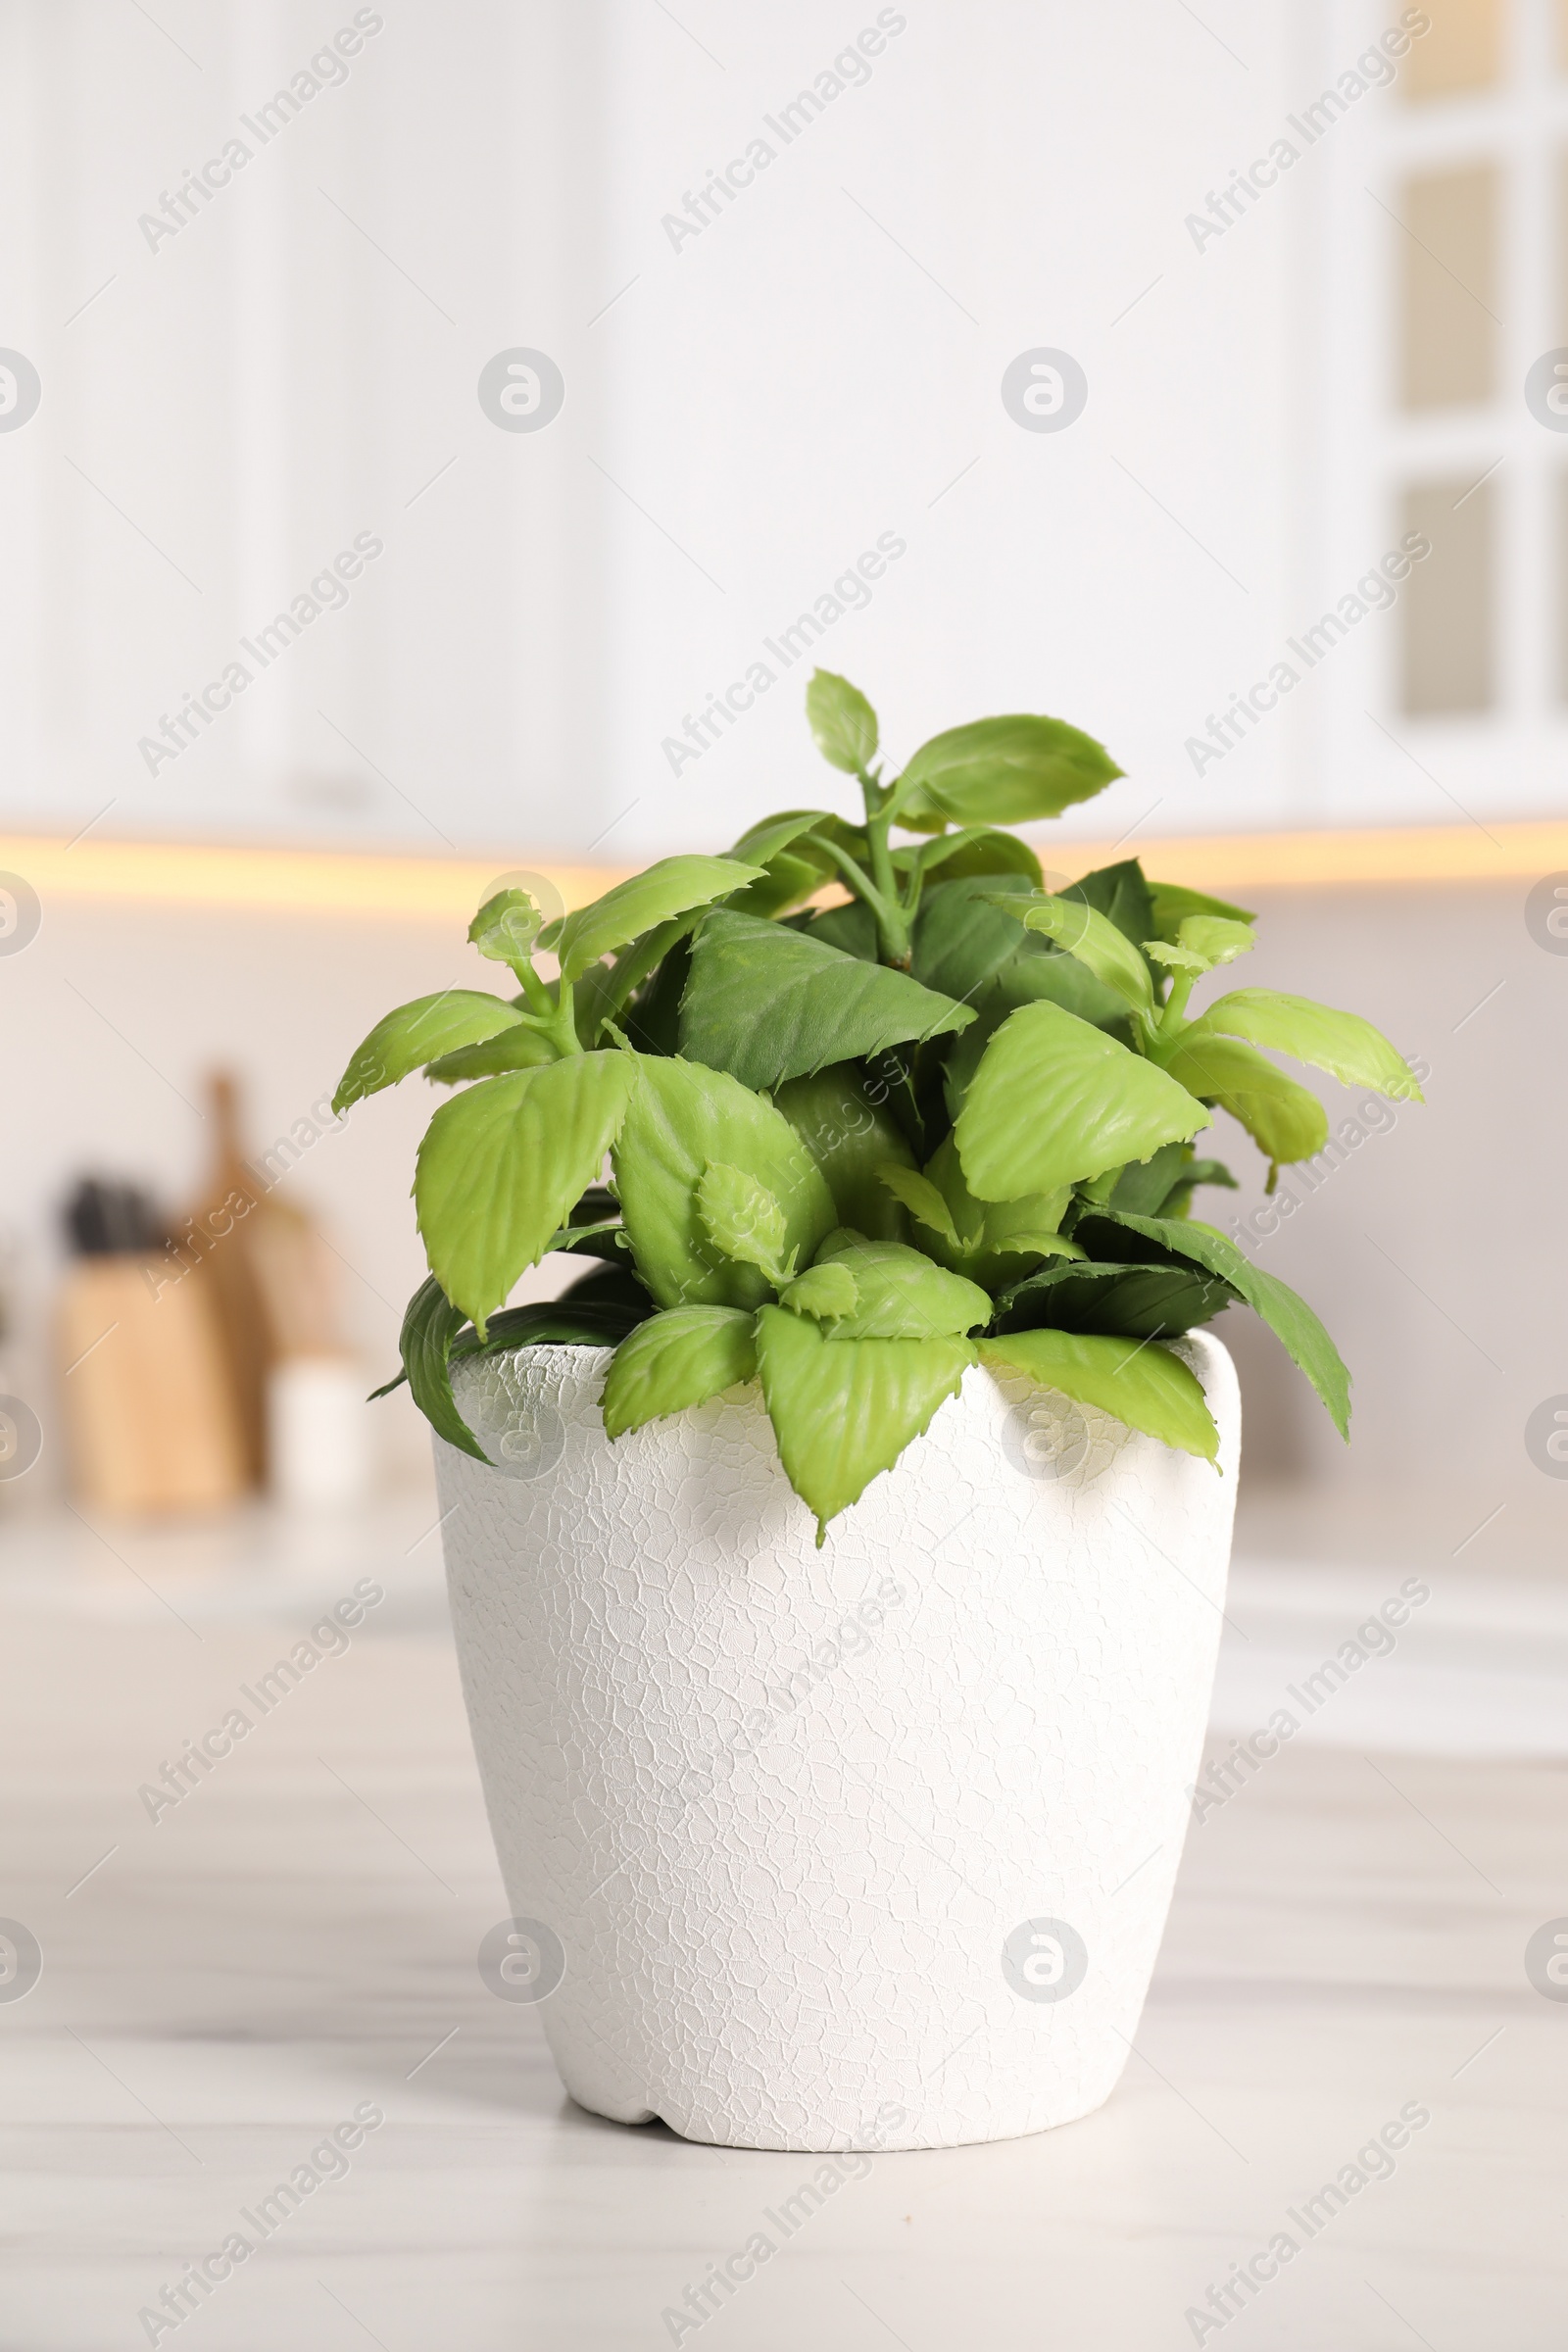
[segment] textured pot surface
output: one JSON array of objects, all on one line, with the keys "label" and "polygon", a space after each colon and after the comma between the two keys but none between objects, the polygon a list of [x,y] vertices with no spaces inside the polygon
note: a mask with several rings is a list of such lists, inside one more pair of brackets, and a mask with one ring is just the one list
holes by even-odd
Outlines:
[{"label": "textured pot surface", "polygon": [[1201,1379],[1222,1434],[1222,1472],[1020,1380],[974,1369],[914,1446],[815,1543],[814,1520],[786,1485],[757,1389],[743,1389],[609,1445],[598,1414],[604,1352],[544,1347],[457,1369],[458,1402],[497,1468],[435,1442],[455,1630],[482,1781],[516,1928],[496,1989],[535,1997],[565,2087],[588,2109],[721,2144],[803,2150],[939,2146],[1027,2133],[1080,2117],[1105,2100],[1127,2059],[1168,1908],[1212,1686],[1235,1494],[1240,1418],[1235,1374],[1219,1342],[1198,1333],[1176,1346]]}]

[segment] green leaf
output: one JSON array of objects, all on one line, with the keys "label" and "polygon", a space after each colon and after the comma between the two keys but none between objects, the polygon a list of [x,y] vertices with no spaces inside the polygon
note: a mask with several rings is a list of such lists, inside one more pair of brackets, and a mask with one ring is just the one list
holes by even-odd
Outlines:
[{"label": "green leaf", "polygon": [[1013,1012],[995,1034],[976,1072],[954,1132],[968,1188],[981,1200],[1004,1200],[1069,1185],[1151,1154],[1166,1142],[1188,1139],[1210,1120],[1202,1105],[1165,1073],[1089,1024],[1046,1002]]},{"label": "green leaf", "polygon": [[544,1066],[483,1081],[437,1111],[418,1151],[415,1190],[418,1224],[433,1273],[450,1298],[473,1319],[482,1337],[489,1310],[502,1303],[520,1274],[539,1259],[599,1168],[625,1113],[634,1076],[628,1055],[610,1053],[579,1054]]},{"label": "green leaf", "polygon": [[961,1251],[963,1246],[955,1225],[951,1209],[937,1186],[910,1166],[898,1163],[883,1163],[878,1172],[880,1181],[922,1226],[934,1234],[955,1253]]},{"label": "green leaf", "polygon": [[1142,1339],[1171,1338],[1216,1317],[1239,1297],[1231,1286],[1205,1270],[1178,1260],[1145,1265],[1099,1259],[1050,1262],[1004,1294],[997,1303],[996,1327],[1003,1331],[1047,1328]]},{"label": "green leaf", "polygon": [[758,1268],[776,1289],[791,1279],[795,1261],[793,1254],[786,1260],[786,1224],[783,1210],[769,1190],[739,1168],[721,1161],[709,1164],[697,1187],[698,1215],[709,1238],[723,1255]]},{"label": "green leaf", "polygon": [[1189,1032],[1218,1032],[1286,1054],[1326,1071],[1347,1085],[1363,1086],[1392,1099],[1423,1101],[1421,1089],[1403,1058],[1371,1023],[1352,1013],[1338,1010],[1298,997],[1263,989],[1247,989],[1230,993],[1210,1004]]},{"label": "green leaf", "polygon": [[760,878],[761,866],[737,860],[701,856],[683,856],[665,858],[610,891],[588,906],[567,915],[560,927],[556,945],[564,979],[573,980],[606,955],[677,915],[701,907]]},{"label": "green leaf", "polygon": [[670,1309],[640,1324],[617,1348],[607,1376],[603,1400],[604,1427],[612,1441],[653,1420],[701,1403],[756,1376],[757,1362],[751,1314],[734,1309],[706,1305]]},{"label": "green leaf", "polygon": [[1272,1330],[1316,1390],[1342,1437],[1348,1437],[1349,1376],[1329,1336],[1306,1302],[1285,1284],[1257,1267],[1237,1245],[1208,1227],[1190,1221],[1146,1217],[1106,1209],[1098,1219],[1132,1231],[1171,1253],[1204,1267],[1231,1285]]},{"label": "green leaf", "polygon": [[1184,918],[1178,933],[1178,944],[1190,954],[1197,954],[1204,970],[1228,964],[1256,947],[1255,934],[1250,924],[1219,916],[1200,914]]},{"label": "green leaf", "polygon": [[1108,1198],[1115,1205],[1140,1213],[1157,1214],[1164,1200],[1190,1160],[1190,1148],[1185,1142],[1178,1141],[1165,1145],[1146,1161],[1133,1163],[1122,1170]]},{"label": "green leaf", "polygon": [[1025,946],[1038,955],[1046,953],[1022,930],[1022,910],[1033,902],[1029,885],[1021,875],[1007,888],[1004,879],[993,874],[942,881],[925,893],[915,918],[911,969],[921,984],[964,1004]]},{"label": "green leaf", "polygon": [[424,1074],[433,1082],[452,1084],[545,1064],[558,1058],[556,1047],[525,1015],[513,1026],[482,1042],[441,1055],[427,1065]]},{"label": "green leaf", "polygon": [[874,912],[864,902],[857,899],[813,913],[802,919],[801,934],[816,944],[830,947],[864,961],[877,963],[879,956],[879,939]]},{"label": "green leaf", "polygon": [[926,1429],[944,1399],[957,1392],[965,1371],[977,1360],[973,1346],[959,1338],[917,1340],[850,1340],[824,1337],[814,1323],[777,1307],[764,1307],[758,1316],[758,1358],[764,1398],[789,1482],[817,1517],[820,1543],[830,1520],[858,1498],[873,1478],[896,1462],[906,1446]]},{"label": "green leaf", "polygon": [[933,1155],[925,1173],[947,1209],[955,1239],[951,1242],[939,1227],[925,1246],[938,1262],[991,1290],[1018,1277],[1020,1258],[1082,1254],[1058,1230],[1072,1195],[1068,1186],[1000,1201],[978,1200],[966,1183],[953,1134],[948,1135]]},{"label": "green leaf", "polygon": [[981,1362],[1014,1369],[1076,1401],[1103,1411],[1173,1447],[1213,1462],[1217,1456],[1220,1439],[1199,1381],[1188,1365],[1155,1343],[1039,1329],[980,1343]]},{"label": "green leaf", "polygon": [[832,1321],[854,1313],[858,1302],[858,1291],[854,1276],[847,1265],[834,1259],[810,1267],[781,1292],[780,1303],[795,1312],[807,1314],[819,1321]]},{"label": "green leaf", "polygon": [[1057,894],[1066,899],[1080,901],[1109,919],[1136,947],[1153,934],[1152,903],[1149,885],[1137,858],[1093,870]]},{"label": "green leaf", "polygon": [[881,1170],[890,1163],[913,1169],[913,1154],[884,1102],[873,1102],[856,1064],[836,1063],[812,1075],[790,1080],[776,1090],[773,1102],[793,1126],[825,1178],[834,1200],[838,1222],[875,1239],[900,1240],[906,1237],[905,1219],[881,1181]]},{"label": "green leaf", "polygon": [[895,819],[906,828],[936,830],[946,822],[1008,824],[1056,815],[1071,805],[1092,797],[1123,773],[1098,742],[1062,721],[1030,713],[983,719],[937,735],[916,752],[895,786]]},{"label": "green leaf", "polygon": [[1192,915],[1209,915],[1249,924],[1257,920],[1255,913],[1192,889],[1151,880],[1147,885],[1151,902],[1151,917],[1146,936],[1171,942],[1177,941],[1181,923]]},{"label": "green leaf", "polygon": [[786,811],[760,822],[743,834],[728,854],[730,858],[766,867],[773,858],[815,827],[831,822],[830,812],[814,809]]},{"label": "green leaf", "polygon": [[836,870],[820,843],[802,838],[817,827],[833,821],[825,810],[791,811],[763,821],[749,830],[727,855],[759,864],[763,870],[759,881],[730,896],[725,903],[736,911],[760,917],[775,916],[803,899],[809,898]]},{"label": "green leaf", "polygon": [[406,1004],[382,1019],[357,1049],[333,1098],[333,1111],[339,1114],[356,1102],[399,1081],[415,1070],[458,1048],[482,1040],[519,1022],[518,1011],[503,1000],[481,992],[449,990]]},{"label": "green leaf", "polygon": [[694,943],[691,975],[681,1005],[681,1054],[729,1073],[759,1092],[835,1062],[868,1056],[891,1045],[956,1030],[974,1018],[969,1010],[924,988],[906,974],[860,961],[796,930],[720,910],[706,917]]},{"label": "green leaf", "polygon": [[819,668],[814,673],[807,689],[806,710],[812,736],[823,757],[835,767],[850,774],[863,775],[878,750],[878,721],[866,698],[845,678]]},{"label": "green leaf", "polygon": [[1017,908],[1026,929],[1049,937],[1062,952],[1078,960],[1133,1009],[1148,1030],[1153,1027],[1154,1005],[1152,982],[1144,956],[1109,918],[1085,902],[1064,896],[1051,896]]},{"label": "green leaf", "polygon": [[834,1338],[894,1340],[947,1337],[964,1333],[989,1321],[993,1307],[989,1295],[977,1285],[940,1267],[921,1251],[894,1243],[878,1243],[847,1232],[830,1236],[817,1253],[817,1267],[832,1264],[844,1267],[853,1276],[858,1301],[838,1326]]},{"label": "green leaf", "polygon": [[515,972],[530,964],[545,919],[534,900],[520,889],[510,888],[493,896],[483,905],[468,927],[467,937],[483,956],[505,963]]},{"label": "green leaf", "polygon": [[449,1368],[454,1340],[467,1319],[463,1310],[452,1303],[433,1275],[416,1290],[405,1313],[400,1339],[400,1349],[413,1399],[439,1435],[452,1445],[476,1459],[488,1462],[489,1457],[460,1415],[452,1393]]},{"label": "green leaf", "polygon": [[585,1287],[578,1285],[560,1298],[498,1311],[490,1317],[483,1341],[470,1327],[453,1344],[452,1362],[517,1350],[527,1345],[585,1346],[612,1349],[651,1313],[651,1303],[644,1293],[637,1302],[575,1295]]},{"label": "green leaf", "polygon": [[1247,1129],[1273,1166],[1314,1156],[1328,1140],[1327,1114],[1318,1099],[1248,1045],[1204,1029],[1196,1022],[1182,1033],[1164,1062],[1165,1071],[1191,1094],[1219,1104]]},{"label": "green leaf", "polygon": [[1014,834],[988,827],[972,827],[929,839],[917,849],[899,849],[893,854],[896,869],[927,875],[940,868],[946,880],[1016,875],[1038,891],[1044,888],[1043,872],[1033,849]]},{"label": "green leaf", "polygon": [[790,1123],[770,1103],[724,1073],[674,1057],[635,1056],[636,1085],[612,1155],[616,1190],[639,1275],[660,1305],[714,1304],[751,1309],[769,1297],[772,1287],[756,1267],[720,1254],[709,1236],[699,1211],[698,1191],[706,1171],[715,1161],[742,1169],[774,1197],[785,1216],[785,1252],[796,1252],[796,1263],[807,1262],[838,1220],[829,1189]]}]

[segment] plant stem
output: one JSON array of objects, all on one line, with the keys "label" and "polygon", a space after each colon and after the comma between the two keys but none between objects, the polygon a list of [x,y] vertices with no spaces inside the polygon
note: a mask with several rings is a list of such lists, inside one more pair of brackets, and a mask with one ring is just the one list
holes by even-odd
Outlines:
[{"label": "plant stem", "polygon": [[893,787],[882,788],[864,772],[859,775],[865,807],[865,824],[876,899],[867,899],[876,911],[882,959],[892,967],[907,971],[912,960],[909,917],[900,900],[899,886],[888,839],[892,821]]},{"label": "plant stem", "polygon": [[1169,995],[1160,1014],[1159,1029],[1161,1036],[1172,1038],[1183,1024],[1186,1006],[1200,974],[1178,970],[1173,976]]}]

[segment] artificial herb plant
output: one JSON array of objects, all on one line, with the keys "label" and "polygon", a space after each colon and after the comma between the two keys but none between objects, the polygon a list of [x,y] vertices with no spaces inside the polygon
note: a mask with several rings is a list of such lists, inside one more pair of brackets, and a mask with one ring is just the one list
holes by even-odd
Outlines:
[{"label": "artificial herb plant", "polygon": [[[883,775],[875,711],[848,680],[818,670],[806,701],[817,749],[863,796],[859,820],[812,808],[755,824],[725,857],[673,856],[553,923],[522,890],[505,889],[478,910],[467,937],[517,983],[514,996],[449,989],[389,1013],[356,1052],[334,1099],[338,1111],[416,1071],[460,1090],[436,1111],[418,1152],[414,1196],[431,1273],[406,1311],[400,1376],[443,1438],[486,1459],[455,1405],[450,1366],[474,1354],[567,1343],[605,1349],[604,1420],[611,1439],[757,1379],[788,1479],[824,1527],[917,1437],[972,1365],[1005,1368],[1210,1461],[1219,1442],[1198,1380],[1164,1342],[1244,1301],[1272,1328],[1347,1435],[1349,1377],[1325,1330],[1299,1297],[1190,1210],[1195,1188],[1235,1182],[1193,1142],[1223,1108],[1277,1166],[1315,1155],[1328,1140],[1324,1106],[1258,1049],[1272,1049],[1389,1097],[1421,1100],[1415,1076],[1383,1036],[1361,1017],[1263,988],[1225,989],[1195,1012],[1193,992],[1254,946],[1248,910],[1149,877],[1131,858],[1048,893],[1034,850],[1005,827],[1056,815],[1122,773],[1098,742],[1061,721],[1032,714],[988,718],[933,737],[895,777]],[[594,1262],[555,1302],[505,1309],[517,1278],[552,1250]]]}]

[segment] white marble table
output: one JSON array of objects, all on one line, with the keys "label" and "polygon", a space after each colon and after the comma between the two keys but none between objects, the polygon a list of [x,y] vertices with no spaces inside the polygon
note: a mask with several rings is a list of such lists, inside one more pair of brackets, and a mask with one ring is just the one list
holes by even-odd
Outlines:
[{"label": "white marble table", "polygon": [[[1151,2005],[1122,2087],[1102,2112],[1058,2133],[977,2149],[869,2159],[700,2328],[664,2316],[813,2171],[811,2159],[717,2151],[596,2121],[564,2099],[531,2012],[493,1999],[475,1973],[475,1946],[506,1908],[487,1837],[419,1502],[354,1533],[255,1522],[215,1536],[109,1541],[57,1520],[0,1528],[1,1911],[38,1936],[45,1973],[25,2000],[0,2003],[0,2151],[5,2166],[0,2352],[105,2352],[150,2340],[139,2315],[366,2102],[385,2119],[162,2343],[207,2352],[520,2352],[701,2343],[714,2352],[948,2352],[954,2345],[1152,2352],[1202,2342],[1338,2352],[1559,2352],[1568,2335],[1568,2007],[1538,1996],[1521,1964],[1529,1933],[1568,1903],[1568,1622],[1555,1599],[1496,1602],[1480,1632],[1454,1596],[1193,1833]],[[1219,1720],[1242,1732],[1352,1623],[1378,1577],[1274,1572],[1241,1581]],[[388,1592],[345,1655],[328,1658],[156,1823],[137,1794],[363,1573]],[[1408,2103],[1430,2112],[1396,2159],[1310,2236],[1291,2218]],[[1282,2230],[1301,2250],[1221,2327],[1185,2316]]]}]

